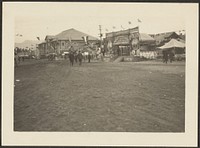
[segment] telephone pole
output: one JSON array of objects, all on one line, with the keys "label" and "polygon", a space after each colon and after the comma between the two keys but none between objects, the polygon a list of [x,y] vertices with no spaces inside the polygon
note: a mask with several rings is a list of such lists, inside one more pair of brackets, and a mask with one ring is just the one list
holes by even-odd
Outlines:
[{"label": "telephone pole", "polygon": [[102,46],[102,35],[101,31],[102,31],[101,25],[99,25],[100,37],[100,49]]}]

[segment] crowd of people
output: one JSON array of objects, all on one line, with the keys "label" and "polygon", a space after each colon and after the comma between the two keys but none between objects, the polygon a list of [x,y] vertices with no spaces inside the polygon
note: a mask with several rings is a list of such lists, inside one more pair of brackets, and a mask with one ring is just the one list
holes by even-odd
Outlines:
[{"label": "crowd of people", "polygon": [[88,60],[88,63],[90,63],[93,56],[91,53],[86,54],[88,55],[83,55],[80,50],[77,54],[77,52],[74,52],[70,51],[69,54],[70,65],[73,66],[74,64],[74,62],[79,63],[79,65],[82,65],[82,60],[85,60],[83,61]]},{"label": "crowd of people", "polygon": [[[78,63],[79,66],[81,66],[83,61],[86,62],[90,63],[92,59],[96,59],[99,60],[104,61],[104,56],[102,51],[101,50],[97,50],[99,51],[92,53],[94,52],[83,52],[83,50],[76,50],[78,51],[73,50],[69,50],[69,52],[65,52],[68,54],[64,54],[61,56],[65,59],[69,59],[71,67],[72,65],[73,67],[74,63]],[[168,63],[169,60],[170,62],[171,64],[173,60],[174,62],[175,53],[173,51],[169,50],[164,50],[162,51],[163,59],[163,63]],[[19,63],[24,61],[25,59],[25,52],[20,51],[20,53],[17,49],[15,52],[14,62],[15,60],[15,66],[18,66]],[[149,59],[155,59],[156,56],[157,58],[157,53],[155,52],[141,52],[140,55],[140,57],[145,57]],[[48,60],[56,60],[56,58],[59,58],[57,54],[55,53],[51,53],[47,55]]]},{"label": "crowd of people", "polygon": [[163,63],[166,63],[167,64],[169,59],[170,62],[171,64],[174,59],[174,55],[175,56],[174,52],[170,51],[165,51],[164,49],[163,54]]},{"label": "crowd of people", "polygon": [[14,50],[14,62],[15,66],[18,66],[20,63],[25,61],[25,59],[34,59],[35,57],[34,51],[32,51],[29,49],[20,48],[16,47]]},{"label": "crowd of people", "polygon": [[14,54],[14,61],[15,67],[19,65],[21,61],[22,63],[25,59],[26,55],[19,55],[16,51]]}]

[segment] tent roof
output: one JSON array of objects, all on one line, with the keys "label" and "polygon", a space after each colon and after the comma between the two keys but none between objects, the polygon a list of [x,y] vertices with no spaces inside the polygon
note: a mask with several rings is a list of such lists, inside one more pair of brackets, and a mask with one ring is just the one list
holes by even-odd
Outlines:
[{"label": "tent roof", "polygon": [[82,37],[84,36],[88,36],[88,40],[98,40],[98,38],[92,36],[85,33],[79,31],[75,29],[71,28],[71,29],[66,30],[54,36],[54,38],[57,38],[58,40],[61,39],[67,39],[67,41],[70,37],[71,40],[83,40]]},{"label": "tent roof", "polygon": [[175,48],[173,47],[184,48],[185,46],[185,44],[181,42],[176,40],[177,39],[172,39],[164,45],[158,48],[164,49]]},{"label": "tent roof", "polygon": [[145,33],[140,33],[140,41],[143,41],[141,42],[145,41],[144,42],[148,41],[152,42],[150,41],[155,42],[155,39],[149,35]]}]

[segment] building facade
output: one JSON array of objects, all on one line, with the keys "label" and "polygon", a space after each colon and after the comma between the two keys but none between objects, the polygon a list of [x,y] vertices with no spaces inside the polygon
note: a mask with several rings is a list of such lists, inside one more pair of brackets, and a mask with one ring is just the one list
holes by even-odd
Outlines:
[{"label": "building facade", "polygon": [[155,49],[155,39],[150,36],[147,34],[143,33],[139,33],[139,27],[135,27],[130,29],[121,31],[108,33],[106,34],[105,45],[107,51],[110,52],[114,52],[112,53],[119,55],[117,56],[130,55],[140,56],[140,51],[144,51],[153,50]]},{"label": "building facade", "polygon": [[[72,28],[73,29],[66,30],[62,32],[57,35],[53,36],[47,35],[45,38],[45,42],[40,43],[38,46],[38,48],[40,52],[40,56],[51,53],[57,53],[55,54],[60,55],[64,52],[72,50],[75,51],[81,50],[85,48],[85,46],[90,47],[90,48],[95,50],[96,48],[96,44],[98,41],[98,39],[94,37],[79,31]],[[87,36],[87,40],[84,40],[84,37]]]}]

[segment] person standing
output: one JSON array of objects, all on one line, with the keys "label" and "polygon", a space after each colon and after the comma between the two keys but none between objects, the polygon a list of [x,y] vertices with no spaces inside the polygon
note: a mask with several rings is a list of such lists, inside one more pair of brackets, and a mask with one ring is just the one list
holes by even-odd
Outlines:
[{"label": "person standing", "polygon": [[168,59],[168,52],[167,51],[163,51],[163,63],[166,63],[167,65]]},{"label": "person standing", "polygon": [[171,51],[169,54],[170,63],[172,63],[172,62],[174,58],[174,53]]},{"label": "person standing", "polygon": [[77,53],[76,51],[74,55],[75,61],[77,64]]},{"label": "person standing", "polygon": [[104,61],[103,53],[100,53],[101,61]]},{"label": "person standing", "polygon": [[74,54],[71,52],[69,53],[70,65],[73,66],[74,60]]},{"label": "person standing", "polygon": [[89,52],[88,57],[88,62],[90,63],[91,58],[91,54]]},{"label": "person standing", "polygon": [[24,63],[25,55],[24,51],[22,51],[22,52],[22,60]]},{"label": "person standing", "polygon": [[165,58],[165,62],[167,65],[168,61],[168,52],[166,52]]},{"label": "person standing", "polygon": [[120,55],[120,49],[121,48],[117,47],[117,53],[119,57]]},{"label": "person standing", "polygon": [[15,67],[19,66],[18,65],[18,56],[16,51],[15,53],[14,59],[15,63]]},{"label": "person standing", "polygon": [[79,61],[79,65],[83,64],[82,63],[82,60],[83,56],[81,52],[79,51],[78,55],[77,56],[77,57]]}]

